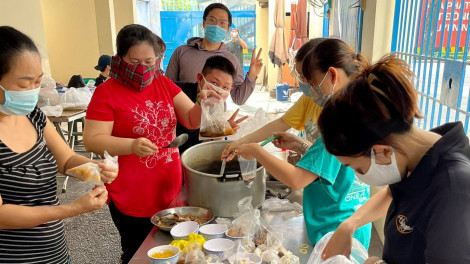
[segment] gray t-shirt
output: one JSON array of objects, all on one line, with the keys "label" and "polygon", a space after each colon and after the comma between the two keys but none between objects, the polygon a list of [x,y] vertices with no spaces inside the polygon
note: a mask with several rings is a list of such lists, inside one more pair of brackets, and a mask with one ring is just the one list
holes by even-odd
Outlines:
[{"label": "gray t-shirt", "polygon": [[233,88],[230,92],[233,102],[239,105],[243,105],[252,93],[255,87],[256,78],[252,80],[247,74],[244,78],[244,73],[242,68],[238,61],[237,57],[228,51],[225,43],[222,43],[219,49],[210,51],[202,48],[202,39],[196,37],[188,40],[188,44],[177,47],[173,53],[166,69],[165,75],[173,81],[176,81],[184,83],[193,83],[197,82],[197,74],[201,72],[204,65],[207,59],[215,55],[219,55],[227,58],[232,63],[236,70],[236,76],[234,80]]},{"label": "gray t-shirt", "polygon": [[237,57],[242,68],[243,68],[243,49],[240,43],[241,42],[237,40],[235,41],[229,41],[225,43],[227,47],[227,50],[233,54]]}]

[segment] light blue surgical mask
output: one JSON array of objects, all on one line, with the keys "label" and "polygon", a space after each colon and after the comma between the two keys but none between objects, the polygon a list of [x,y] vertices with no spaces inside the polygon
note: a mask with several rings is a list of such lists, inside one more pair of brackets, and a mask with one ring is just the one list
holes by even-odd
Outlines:
[{"label": "light blue surgical mask", "polygon": [[216,25],[206,25],[205,32],[205,36],[210,42],[215,44],[219,43],[224,39],[227,32],[226,31],[226,30]]},{"label": "light blue surgical mask", "polygon": [[310,89],[311,88],[309,84],[306,84],[302,82],[299,82],[299,88],[302,92],[305,95],[309,97],[311,96]]},{"label": "light blue surgical mask", "polygon": [[13,91],[7,90],[1,86],[0,87],[4,92],[5,103],[0,105],[0,112],[1,112],[7,115],[27,115],[31,113],[34,109],[38,101],[40,87],[31,90],[23,91]]}]

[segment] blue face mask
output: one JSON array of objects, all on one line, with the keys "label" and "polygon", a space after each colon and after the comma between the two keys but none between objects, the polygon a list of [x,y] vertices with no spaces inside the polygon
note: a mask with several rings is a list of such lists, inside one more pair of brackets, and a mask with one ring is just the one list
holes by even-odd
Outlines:
[{"label": "blue face mask", "polygon": [[302,82],[299,82],[299,87],[303,94],[309,97],[311,96],[310,89],[310,85],[306,84]]},{"label": "blue face mask", "polygon": [[216,25],[206,25],[205,32],[205,36],[210,42],[215,44],[219,43],[224,39],[226,34],[226,30]]},{"label": "blue face mask", "polygon": [[34,109],[38,101],[39,92],[40,88],[24,91],[13,91],[7,90],[0,85],[0,88],[4,90],[5,103],[0,105],[0,112],[1,112],[7,115],[27,115],[31,113]]}]

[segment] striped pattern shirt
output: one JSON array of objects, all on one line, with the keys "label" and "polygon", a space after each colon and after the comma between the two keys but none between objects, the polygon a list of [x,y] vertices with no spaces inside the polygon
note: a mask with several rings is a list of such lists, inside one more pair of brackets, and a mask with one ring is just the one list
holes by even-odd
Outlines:
[{"label": "striped pattern shirt", "polygon": [[[58,205],[59,201],[56,195],[57,183],[56,184],[57,164],[52,154],[47,148],[43,133],[46,122],[46,116],[37,107],[28,117],[38,132],[38,140],[31,149],[23,153],[14,152],[0,140],[0,194],[3,200],[3,204],[12,204],[26,206],[45,206]],[[45,223],[33,228],[10,230],[0,229],[0,263],[69,263],[69,257],[65,237],[64,227],[62,219]]]}]

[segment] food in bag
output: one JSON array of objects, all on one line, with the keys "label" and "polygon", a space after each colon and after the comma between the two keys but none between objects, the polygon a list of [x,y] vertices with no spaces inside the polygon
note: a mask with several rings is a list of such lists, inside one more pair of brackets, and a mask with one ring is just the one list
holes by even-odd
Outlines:
[{"label": "food in bag", "polygon": [[84,181],[86,181],[101,182],[100,169],[97,163],[89,162],[79,166],[69,169],[65,173],[69,175],[75,177]]},{"label": "food in bag", "polygon": [[[76,177],[84,181],[101,182],[101,169],[97,163],[89,162],[67,170],[66,174],[71,176]],[[104,155],[105,159],[101,162],[112,168],[118,169],[118,157],[113,157],[106,152],[108,151],[104,151]]]},{"label": "food in bag", "polygon": [[214,98],[208,98],[201,101],[201,105],[202,111],[201,118],[200,135],[204,137],[218,137],[231,135],[235,133],[235,132],[225,118],[224,113],[224,101]]}]

